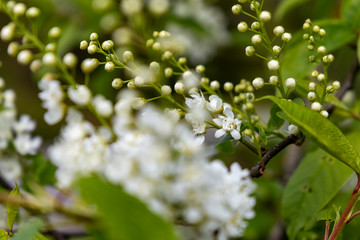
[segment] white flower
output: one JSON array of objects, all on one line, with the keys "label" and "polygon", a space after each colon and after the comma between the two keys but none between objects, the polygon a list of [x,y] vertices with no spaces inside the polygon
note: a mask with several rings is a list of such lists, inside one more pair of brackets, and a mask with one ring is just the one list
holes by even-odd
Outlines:
[{"label": "white flower", "polygon": [[311,106],[311,109],[315,111],[321,111],[322,107],[322,105],[318,102],[313,102]]},{"label": "white flower", "polygon": [[204,108],[206,101],[202,93],[200,94],[196,92],[189,95],[193,98],[186,98],[185,103],[190,109],[195,108]]},{"label": "white flower", "polygon": [[95,108],[96,112],[100,115],[104,117],[109,117],[113,112],[113,107],[112,102],[106,99],[105,98],[104,96],[100,95],[96,95],[92,100],[92,102]]},{"label": "white flower", "polygon": [[223,136],[227,133],[231,133],[230,134],[234,139],[239,140],[241,136],[240,135],[239,130],[241,122],[239,119],[235,118],[233,113],[230,108],[225,108],[223,112],[225,116],[219,116],[219,118],[217,118],[213,119],[214,123],[223,128],[217,130],[215,133],[215,138],[219,138]]},{"label": "white flower", "polygon": [[39,137],[38,137],[30,138],[32,137],[28,134],[20,134],[22,135],[18,135],[14,140],[14,145],[17,151],[18,152],[22,155],[30,154],[31,155],[35,155],[37,152],[42,142],[41,138]]},{"label": "white flower", "polygon": [[216,95],[211,95],[209,98],[209,102],[206,102],[206,108],[210,111],[214,113],[221,113],[223,109],[223,102],[221,98]]},{"label": "white flower", "polygon": [[256,78],[252,81],[252,85],[253,85],[255,89],[261,89],[264,85],[264,80],[262,78],[258,77]]},{"label": "white flower", "polygon": [[73,86],[69,87],[68,91],[68,95],[71,100],[76,104],[82,106],[88,104],[91,98],[91,91],[84,85],[77,85],[75,90],[75,88]]},{"label": "white flower", "polygon": [[259,16],[261,20],[264,20],[262,21],[266,22],[271,20],[271,13],[268,11],[263,11],[259,14],[261,15]]},{"label": "white flower", "polygon": [[26,133],[32,132],[35,128],[36,127],[36,123],[31,119],[29,115],[21,115],[20,119],[18,121],[13,124],[13,128],[17,134]]}]

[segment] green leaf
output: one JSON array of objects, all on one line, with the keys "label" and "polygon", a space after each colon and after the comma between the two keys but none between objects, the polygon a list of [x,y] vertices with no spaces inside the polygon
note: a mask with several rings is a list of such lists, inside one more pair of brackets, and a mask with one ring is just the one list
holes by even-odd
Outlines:
[{"label": "green leaf", "polygon": [[9,236],[7,232],[8,231],[6,231],[2,229],[0,229],[0,240],[8,240]]},{"label": "green leaf", "polygon": [[39,238],[39,232],[44,226],[44,224],[40,219],[36,218],[37,219],[33,219],[28,222],[21,228],[19,230],[14,236],[12,239],[13,240],[42,240],[46,239],[45,237],[41,235],[42,237],[43,238]]},{"label": "green leaf", "polygon": [[344,21],[351,26],[355,28],[358,27],[356,28],[360,27],[360,1],[356,0],[344,0],[342,1],[341,10],[341,16]]},{"label": "green leaf", "polygon": [[357,56],[359,60],[360,58],[360,35],[357,40]]},{"label": "green leaf", "polygon": [[[317,65],[316,63],[309,63],[308,60],[309,53],[307,50],[307,41],[302,40],[303,30],[302,30],[295,34],[293,41],[289,43],[286,47],[285,51],[281,60],[282,72],[282,78],[285,79],[289,77],[293,77],[297,80],[307,77],[310,73]],[[320,26],[320,27],[325,29],[327,34],[323,39],[321,45],[324,45],[327,49],[328,53],[341,47],[354,40],[356,36],[356,32],[348,25],[342,21],[338,19],[326,19],[312,23]]]},{"label": "green leaf", "polygon": [[234,152],[234,150],[233,146],[231,142],[231,140],[228,140],[224,141],[216,145],[215,147],[219,152],[226,153],[230,153]]},{"label": "green leaf", "polygon": [[329,120],[318,113],[307,108],[306,107],[288,100],[278,98],[273,96],[266,96],[261,99],[269,99],[279,106],[287,116],[289,121],[293,124],[299,127],[299,128],[305,135],[311,139],[327,152],[353,169],[355,172],[360,173],[360,156],[354,147],[337,127]]},{"label": "green leaf", "polygon": [[272,131],[278,129],[284,124],[284,120],[281,118],[277,116],[277,113],[282,110],[278,107],[278,105],[277,104],[273,104],[270,109],[270,118],[267,124],[267,127],[269,131]]},{"label": "green leaf", "polygon": [[[15,205],[8,205],[6,211],[7,219],[7,223],[10,231],[12,231],[13,223],[14,225],[15,219],[16,217],[18,212],[19,206]],[[14,184],[16,185],[15,187],[11,192],[10,191],[9,198],[17,199],[21,196],[20,195],[19,189],[16,183]]]},{"label": "green leaf", "polygon": [[137,240],[141,239],[154,240],[176,240],[177,238],[174,233],[171,224],[167,222],[162,218],[152,212],[140,201],[134,197],[124,192],[121,187],[112,185],[96,177],[80,179],[78,184],[81,195],[86,201],[92,204],[95,204],[101,216],[102,223],[104,224],[105,230],[109,237],[108,239],[116,239]]},{"label": "green leaf", "polygon": [[353,171],[345,165],[336,160],[321,149],[316,149],[318,150],[309,153],[303,158],[299,166],[294,173],[285,188],[282,200],[282,206],[281,206],[284,217],[289,223],[286,231],[291,239],[295,239],[298,232],[308,224],[314,221],[318,218],[319,213],[336,194],[351,176]]},{"label": "green leaf", "polygon": [[259,135],[262,142],[266,145],[267,143],[267,137],[265,131],[260,125],[256,124],[255,126],[255,130]]},{"label": "green leaf", "polygon": [[278,6],[275,14],[275,18],[278,19],[282,19],[285,15],[285,14],[303,4],[309,1],[310,0],[282,0]]}]

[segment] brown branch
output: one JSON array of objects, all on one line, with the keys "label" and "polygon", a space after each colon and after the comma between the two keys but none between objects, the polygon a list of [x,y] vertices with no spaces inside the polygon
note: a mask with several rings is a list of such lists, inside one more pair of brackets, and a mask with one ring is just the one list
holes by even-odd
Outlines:
[{"label": "brown branch", "polygon": [[270,149],[264,154],[262,161],[259,161],[250,171],[250,176],[253,178],[258,178],[262,176],[265,170],[262,166],[262,165],[266,166],[271,159],[290,144],[294,144],[301,145],[303,137],[303,135],[300,131],[297,135],[291,134],[286,138]]}]

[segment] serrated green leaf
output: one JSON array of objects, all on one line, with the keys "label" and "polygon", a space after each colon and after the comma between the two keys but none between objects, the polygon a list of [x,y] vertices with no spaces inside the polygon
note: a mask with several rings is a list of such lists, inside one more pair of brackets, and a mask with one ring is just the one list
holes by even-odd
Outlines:
[{"label": "serrated green leaf", "polygon": [[96,205],[105,228],[104,230],[108,236],[108,239],[117,239],[136,240],[140,239],[155,240],[176,240],[177,238],[173,232],[172,225],[153,213],[140,201],[134,197],[124,192],[121,187],[112,185],[96,177],[80,179],[78,183],[79,189],[82,197],[88,202]]},{"label": "serrated green leaf", "polygon": [[284,120],[282,118],[278,117],[277,113],[282,110],[278,107],[278,105],[277,104],[273,104],[270,109],[270,118],[267,124],[268,130],[271,131],[278,129],[284,124]]},{"label": "serrated green leaf", "polygon": [[329,120],[318,113],[307,108],[306,107],[288,100],[282,99],[272,96],[266,96],[261,99],[268,99],[277,104],[287,116],[288,120],[293,124],[299,127],[299,128],[305,135],[311,139],[327,152],[353,169],[355,172],[360,173],[360,157],[354,146],[353,146],[338,128]]},{"label": "serrated green leaf", "polygon": [[9,236],[7,232],[8,231],[6,231],[2,229],[0,229],[0,240],[8,240]]},{"label": "serrated green leaf", "polygon": [[360,27],[360,1],[356,0],[343,0],[341,6],[341,16],[344,21],[345,22],[351,26],[355,28],[358,27]]},{"label": "serrated green leaf", "polygon": [[[19,206],[13,205],[8,205],[6,211],[7,219],[7,223],[10,231],[12,231],[13,223],[14,225],[15,219],[16,217],[18,212]],[[9,197],[9,198],[13,198],[16,199],[20,197],[20,194],[19,189],[16,183],[14,184],[16,185],[15,188],[10,192]]]},{"label": "serrated green leaf", "polygon": [[39,235],[39,231],[44,227],[44,224],[40,219],[36,218],[37,219],[33,219],[28,222],[22,227],[19,230],[14,236],[12,239],[15,240],[41,240],[46,239],[45,237],[43,238],[42,239],[37,237]]},{"label": "serrated green leaf", "polygon": [[336,194],[351,176],[353,172],[352,170],[340,162],[336,160],[321,149],[308,153],[302,160],[299,166],[294,173],[285,188],[282,200],[282,211],[285,219],[289,222],[287,230],[290,239],[295,239],[298,232],[311,222],[315,221],[321,211],[326,205]]}]

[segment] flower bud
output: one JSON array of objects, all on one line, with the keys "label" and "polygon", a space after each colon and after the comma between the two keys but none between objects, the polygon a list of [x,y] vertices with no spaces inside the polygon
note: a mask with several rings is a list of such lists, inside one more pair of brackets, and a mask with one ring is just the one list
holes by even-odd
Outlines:
[{"label": "flower bud", "polygon": [[269,61],[267,65],[269,69],[270,70],[275,71],[279,69],[279,62],[276,60],[272,60],[270,61]]},{"label": "flower bud", "polygon": [[303,29],[306,30],[310,28],[310,24],[305,22],[303,25]]},{"label": "flower bud", "polygon": [[315,70],[311,73],[311,75],[313,78],[317,78],[319,74],[319,72]]},{"label": "flower bud", "polygon": [[162,60],[165,61],[166,61],[172,58],[173,55],[172,52],[169,51],[165,51],[162,56]]},{"label": "flower bud", "polygon": [[226,82],[224,85],[224,89],[227,93],[228,92],[232,91],[234,87],[233,83],[229,82]]},{"label": "flower bud", "polygon": [[34,19],[38,17],[40,14],[40,10],[38,8],[34,7],[30,7],[26,12],[26,17],[30,19]]},{"label": "flower bud", "polygon": [[313,32],[318,33],[320,31],[320,27],[317,25],[313,26],[313,30],[312,28]]},{"label": "flower bud", "polygon": [[184,57],[180,57],[178,61],[179,64],[182,65],[183,65],[187,63],[187,59]]},{"label": "flower bud", "polygon": [[91,41],[95,41],[98,40],[98,34],[94,32],[95,33],[91,33],[90,38]]},{"label": "flower bud", "polygon": [[50,66],[55,66],[57,61],[56,55],[52,52],[47,52],[49,53],[45,53],[42,59],[42,62],[45,64],[43,65]]},{"label": "flower bud", "polygon": [[279,55],[281,51],[281,47],[280,47],[276,45],[274,46],[273,47],[273,51],[276,56],[278,56]]},{"label": "flower bud", "polygon": [[278,78],[277,76],[270,76],[269,83],[273,85],[277,85],[279,83]]},{"label": "flower bud", "polygon": [[248,26],[246,22],[240,22],[237,26],[238,31],[241,32],[246,32],[248,28]]},{"label": "flower bud", "polygon": [[123,85],[123,81],[119,78],[115,78],[112,82],[112,87],[115,89],[120,89]]},{"label": "flower bud", "polygon": [[318,75],[317,79],[319,82],[323,82],[325,79],[325,75],[322,73]]},{"label": "flower bud", "polygon": [[15,34],[16,27],[15,23],[11,22],[5,26],[1,29],[0,35],[1,39],[5,42],[11,41],[13,38]]},{"label": "flower bud", "polygon": [[285,82],[285,86],[289,89],[294,89],[296,85],[296,80],[293,78],[287,78]]},{"label": "flower bud", "polygon": [[261,89],[264,85],[264,80],[262,78],[259,77],[255,78],[252,82],[252,84],[256,90]]},{"label": "flower bud", "polygon": [[340,89],[341,85],[339,81],[334,81],[332,84],[332,85],[334,89],[335,90],[336,90]]},{"label": "flower bud", "polygon": [[216,91],[217,90],[220,88],[220,83],[217,81],[215,80],[210,82],[210,87],[211,89]]},{"label": "flower bud", "polygon": [[17,57],[17,60],[20,64],[25,65],[29,65],[32,60],[33,56],[31,51],[29,50],[22,50],[18,53]]},{"label": "flower bud", "polygon": [[133,53],[130,51],[125,51],[122,55],[123,61],[126,63],[128,63],[134,59]]},{"label": "flower bud", "polygon": [[7,51],[8,55],[14,57],[17,55],[20,49],[20,44],[17,42],[11,42],[8,46]]},{"label": "flower bud", "polygon": [[289,33],[286,33],[282,34],[282,39],[284,42],[288,42],[292,39],[292,35]]},{"label": "flower bud", "polygon": [[50,29],[48,33],[48,37],[51,39],[56,39],[60,38],[61,34],[62,34],[62,30],[58,27],[54,27]]},{"label": "flower bud", "polygon": [[175,84],[174,88],[176,93],[180,94],[184,94],[185,92],[185,84],[184,86],[183,82],[179,81]]},{"label": "flower bud", "polygon": [[114,71],[115,69],[115,64],[112,62],[107,62],[104,67],[105,71],[110,72]]},{"label": "flower bud", "polygon": [[330,85],[326,87],[326,92],[329,93],[333,93],[334,91],[334,89],[332,85]]},{"label": "flower bud", "polygon": [[135,98],[132,102],[131,107],[136,110],[141,110],[146,104],[146,100],[143,98]]},{"label": "flower bud", "polygon": [[271,13],[268,11],[262,11],[259,16],[262,21],[267,22],[271,20]]},{"label": "flower bud", "polygon": [[156,51],[159,51],[161,48],[161,44],[159,42],[155,42],[152,46],[152,49]]},{"label": "flower bud", "polygon": [[254,35],[253,35],[251,39],[251,41],[254,45],[258,44],[262,42],[262,39],[260,35],[258,34]]},{"label": "flower bud", "polygon": [[275,35],[275,36],[279,36],[283,34],[285,31],[284,27],[280,26],[276,26],[273,30],[273,31]]},{"label": "flower bud", "polygon": [[80,42],[80,49],[83,50],[87,49],[88,47],[88,42],[84,40]]},{"label": "flower bud", "polygon": [[325,54],[326,52],[326,48],[324,46],[320,46],[317,48],[317,52],[320,54]]},{"label": "flower bud", "polygon": [[16,3],[12,9],[13,12],[15,16],[19,17],[24,15],[26,11],[26,5],[23,3]]},{"label": "flower bud", "polygon": [[205,67],[202,65],[197,65],[195,69],[197,73],[199,73],[200,74],[205,72]]},{"label": "flower bud", "polygon": [[134,80],[135,86],[137,87],[141,87],[145,85],[145,79],[141,76],[136,76]]},{"label": "flower bud", "polygon": [[66,67],[71,68],[75,68],[78,62],[78,59],[76,55],[72,53],[67,53],[63,58],[63,62]]},{"label": "flower bud", "polygon": [[168,96],[170,95],[172,91],[170,86],[166,85],[163,85],[161,88],[161,95],[164,96]]},{"label": "flower bud", "polygon": [[95,54],[97,51],[97,46],[94,44],[90,44],[87,49],[88,53],[91,54]]},{"label": "flower bud", "polygon": [[232,6],[232,10],[233,14],[237,15],[241,13],[242,9],[242,6],[238,4]]},{"label": "flower bud", "polygon": [[261,26],[259,22],[256,21],[251,24],[251,29],[256,30],[260,29]]},{"label": "flower bud", "polygon": [[114,42],[111,40],[107,40],[103,42],[102,45],[102,49],[106,51],[107,51],[111,50],[114,46]]},{"label": "flower bud", "polygon": [[311,91],[315,91],[316,89],[316,84],[314,82],[310,82],[309,85],[309,90]]},{"label": "flower bud", "polygon": [[322,107],[322,105],[318,102],[313,102],[311,106],[311,109],[315,111],[319,111],[317,112],[321,111]]},{"label": "flower bud", "polygon": [[327,118],[328,118],[329,114],[326,110],[322,110],[320,113],[321,115]]},{"label": "flower bud", "polygon": [[83,72],[83,73],[88,74],[95,70],[97,67],[99,63],[98,59],[94,58],[91,59],[89,58],[85,59],[81,64],[81,68]]},{"label": "flower bud", "polygon": [[253,56],[255,52],[255,50],[253,46],[247,46],[245,49],[245,54],[250,57],[251,56]]},{"label": "flower bud", "polygon": [[166,78],[170,78],[173,74],[173,69],[169,67],[164,70],[165,76]]},{"label": "flower bud", "polygon": [[38,72],[41,69],[42,65],[42,61],[40,59],[36,59],[32,61],[29,68],[30,68],[30,70],[34,73]]},{"label": "flower bud", "polygon": [[315,101],[316,99],[316,93],[314,92],[309,92],[307,96],[307,99],[310,101]]}]

